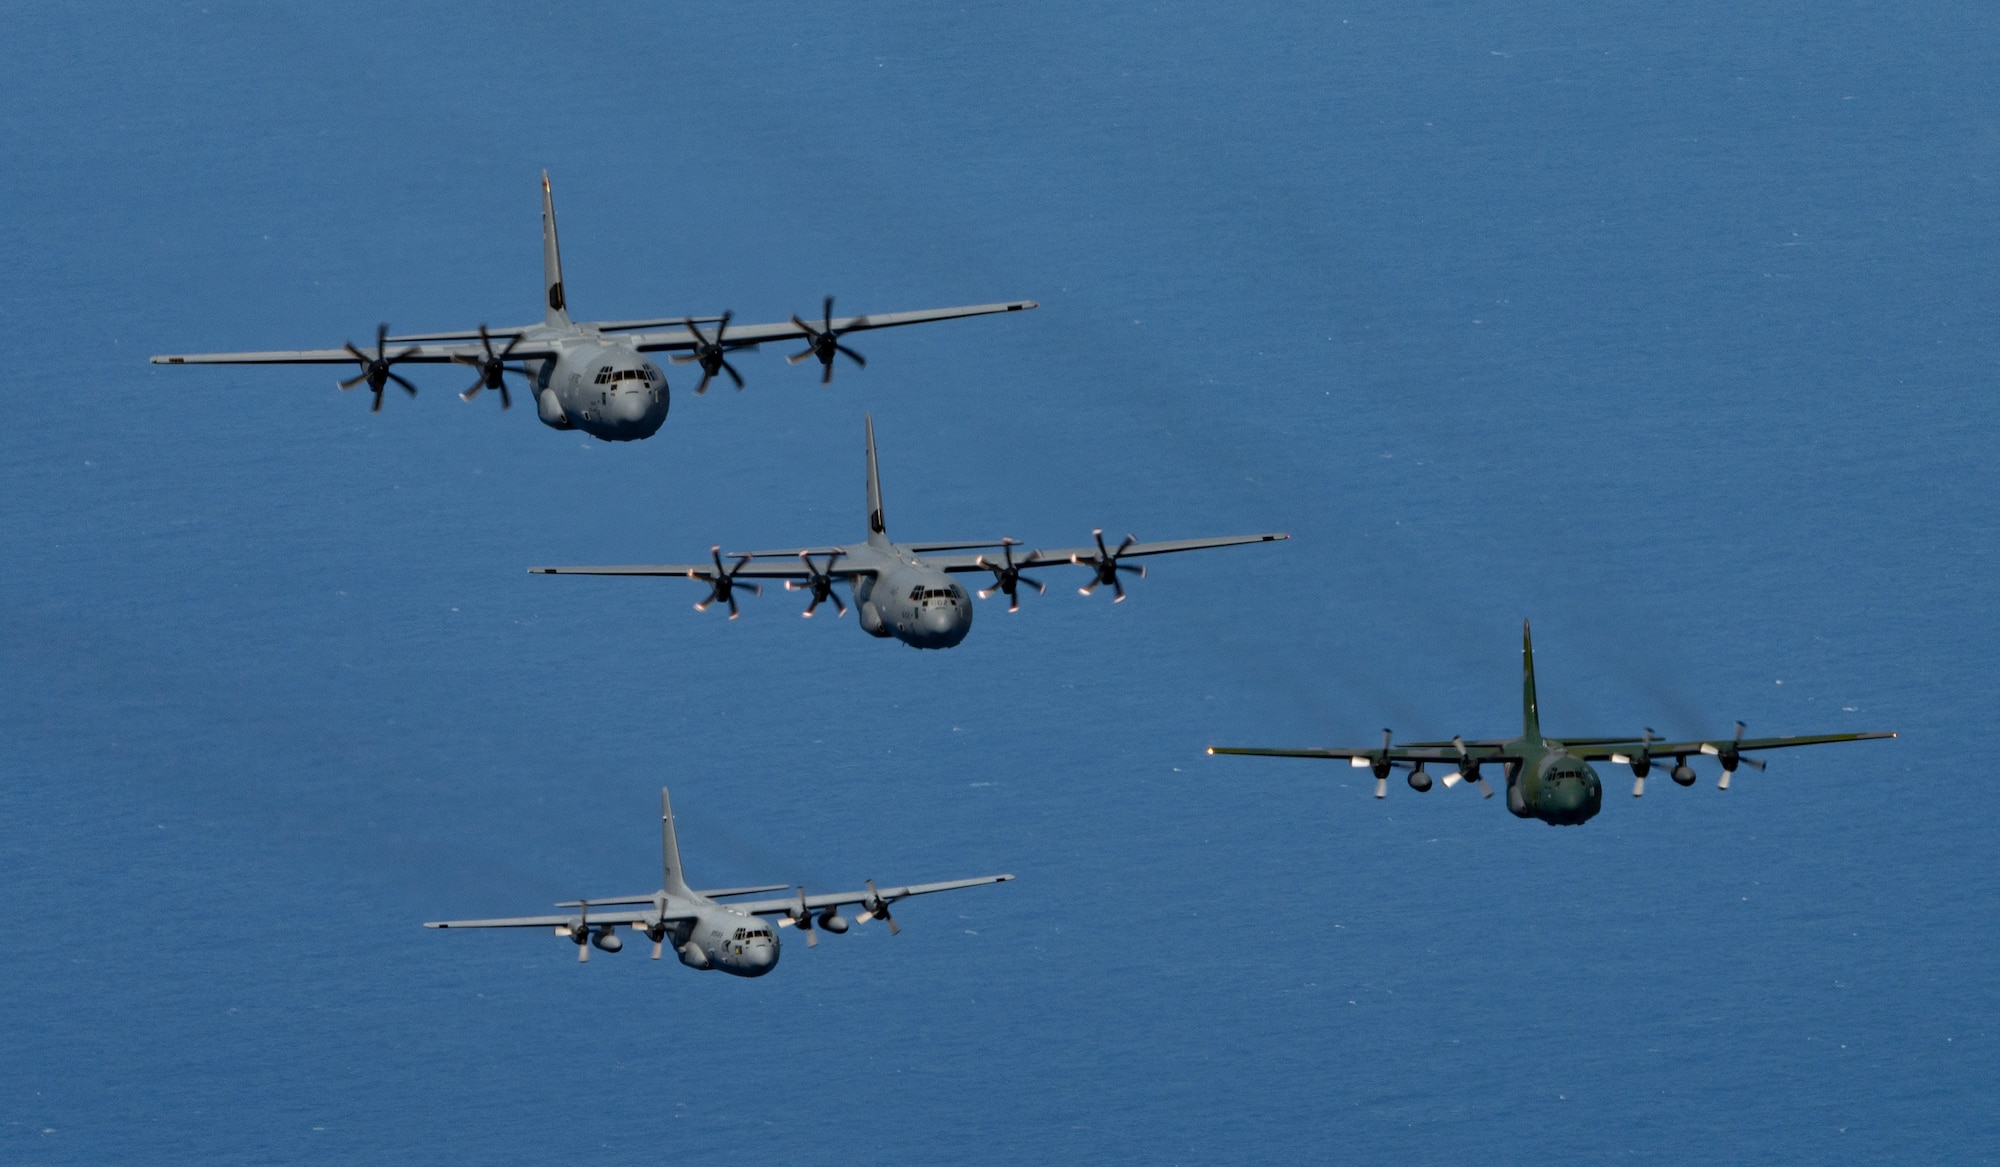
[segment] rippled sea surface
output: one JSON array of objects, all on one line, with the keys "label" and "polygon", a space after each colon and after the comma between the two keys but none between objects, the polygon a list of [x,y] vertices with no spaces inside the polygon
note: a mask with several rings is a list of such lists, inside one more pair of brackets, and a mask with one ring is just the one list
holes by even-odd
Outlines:
[{"label": "rippled sea surface", "polygon": [[[697,1156],[793,1164],[1992,1162],[2000,1145],[1994,720],[2000,15],[1991,5],[1727,4],[619,5],[11,6],[0,94],[0,321],[7,360],[0,491],[0,1158],[20,1163],[646,1163]],[[581,318],[848,311],[1039,299],[1038,312],[864,336],[830,388],[775,346],[737,360],[750,385],[697,396],[677,365],[668,425],[649,442],[609,446],[455,395],[467,372],[427,368],[376,417],[326,369],[152,368],[149,353],[302,347],[538,318],[538,173],[554,179],[571,309]],[[891,535],[910,540],[1015,537],[1034,545],[1286,530],[1292,542],[1159,560],[1116,608],[1063,567],[1014,615],[988,600],[959,649],[916,653],[769,589],[729,623],[686,581],[529,577],[530,563],[636,563],[861,537],[863,412],[875,414]],[[1465,789],[1371,799],[1367,772],[1311,762],[1204,757],[1206,744],[1317,745],[1518,733],[1520,620],[1535,627],[1544,726],[1555,735],[1900,732],[1899,740],[1774,753],[1768,772],[1632,797],[1612,766],[1602,816],[1578,829],[1518,821]],[[553,901],[655,888],[659,786],[670,785],[695,882],[837,888],[1014,871],[1017,882],[905,904],[900,937],[865,925],[748,982],[618,953],[588,963],[546,933],[431,933],[424,919],[548,912]]]}]

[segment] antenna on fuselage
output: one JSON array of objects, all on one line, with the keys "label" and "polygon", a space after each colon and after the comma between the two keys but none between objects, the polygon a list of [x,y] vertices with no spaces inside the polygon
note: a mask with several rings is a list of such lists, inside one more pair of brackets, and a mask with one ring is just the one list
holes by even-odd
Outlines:
[{"label": "antenna on fuselage", "polygon": [[867,542],[872,546],[889,547],[885,526],[877,462],[876,447],[871,414],[867,414],[865,422],[866,432],[866,449],[868,528]]},{"label": "antenna on fuselage", "polygon": [[544,244],[545,290],[545,323],[551,326],[568,326],[571,322],[566,309],[566,298],[561,270],[556,221],[548,172],[544,170],[542,177],[542,213]]},{"label": "antenna on fuselage", "polygon": [[1531,743],[1538,743],[1542,740],[1539,726],[1538,703],[1529,622],[1524,618],[1523,631],[1524,685],[1523,691],[1524,713],[1524,737]]},{"label": "antenna on fuselage", "polygon": [[685,880],[678,847],[674,819],[672,814],[668,788],[662,787],[662,828],[663,876],[662,889],[670,895],[689,897],[693,894]]}]

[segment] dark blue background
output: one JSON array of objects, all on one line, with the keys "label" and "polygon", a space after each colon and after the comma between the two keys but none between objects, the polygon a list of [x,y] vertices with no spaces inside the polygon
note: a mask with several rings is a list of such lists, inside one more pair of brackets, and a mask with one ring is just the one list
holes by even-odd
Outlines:
[{"label": "dark blue background", "polygon": [[[1994,1161],[1999,1144],[1992,723],[1999,14],[1989,5],[1732,4],[852,5],[7,7],[0,296],[9,385],[0,436],[0,894],[0,1155],[13,1162],[644,1162],[699,1154],[793,1163]],[[1035,297],[1039,312],[869,336],[829,390],[770,351],[744,357],[747,392],[678,393],[656,439],[612,447],[453,398],[465,374],[431,369],[376,417],[326,369],[153,369],[150,352],[322,346],[369,334],[536,318],[538,172],[554,175],[572,307],[584,319],[722,310],[776,320],[833,291],[856,312]],[[876,413],[892,534],[1075,543],[1095,524],[1153,539],[1283,528],[1294,542],[1162,561],[1124,606],[1074,595],[1074,568],[1012,618],[988,601],[962,648],[921,655],[767,592],[735,623],[692,613],[693,584],[529,578],[530,562],[632,562],[860,536],[862,411]],[[1556,831],[1458,790],[1375,802],[1348,768],[1202,757],[1201,747],[1515,732],[1520,618],[1536,619],[1545,723],[1552,733],[1901,730],[1901,740],[1774,755],[1770,772],[1630,799],[1616,769],[1598,821]],[[698,882],[920,880],[1014,870],[1018,883],[907,905],[902,937],[863,927],[750,982],[574,950],[543,934],[436,935],[416,924],[654,887],[656,787],[671,783]]]}]

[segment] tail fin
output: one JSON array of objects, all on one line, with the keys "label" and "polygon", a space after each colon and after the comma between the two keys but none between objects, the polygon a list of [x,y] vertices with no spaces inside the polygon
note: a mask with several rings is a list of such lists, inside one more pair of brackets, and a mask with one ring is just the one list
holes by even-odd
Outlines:
[{"label": "tail fin", "polygon": [[1523,698],[1524,736],[1532,742],[1541,741],[1537,693],[1529,622],[1524,619],[1523,632],[1523,651],[1524,665]]},{"label": "tail fin", "polygon": [[542,210],[546,301],[545,322],[553,326],[566,326],[570,324],[566,303],[560,260],[556,221],[548,175],[546,169],[542,176]]},{"label": "tail fin", "polygon": [[867,540],[870,545],[885,547],[889,545],[885,527],[877,463],[877,456],[871,414],[866,416],[866,446],[868,519],[869,529]]},{"label": "tail fin", "polygon": [[668,788],[662,787],[662,816],[663,890],[672,895],[691,897],[693,893],[685,881],[669,797]]}]

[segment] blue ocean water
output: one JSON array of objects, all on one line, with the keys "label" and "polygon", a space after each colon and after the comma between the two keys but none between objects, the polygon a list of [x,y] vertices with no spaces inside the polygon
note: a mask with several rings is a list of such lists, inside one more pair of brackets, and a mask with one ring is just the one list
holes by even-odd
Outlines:
[{"label": "blue ocean water", "polygon": [[[710,1154],[798,1163],[1991,1162],[1999,1158],[1995,810],[1982,760],[1993,709],[2000,14],[1986,4],[858,5],[273,5],[211,2],[123,9],[15,4],[0,91],[0,300],[12,385],[0,447],[0,867],[0,1159],[23,1163],[645,1162]],[[585,319],[723,310],[775,320],[833,294],[857,312],[1035,297],[1039,312],[866,336],[829,389],[769,351],[743,358],[747,392],[678,393],[656,439],[611,447],[452,397],[465,375],[432,370],[375,417],[326,370],[157,369],[151,352],[298,347],[537,316],[537,174],[554,177],[572,310]],[[1014,617],[989,601],[958,650],[917,654],[767,591],[735,623],[691,612],[694,584],[528,577],[530,562],[635,562],[860,536],[862,412],[875,413],[892,534],[1077,543],[1096,525],[1153,539],[1281,528],[1292,543],[1162,560],[1116,609],[1062,571]],[[1575,830],[1517,821],[1464,790],[1374,799],[1348,768],[1202,756],[1205,744],[1328,744],[1516,732],[1521,619],[1535,620],[1544,725],[1557,734],[1900,731],[1900,740],[1778,754],[1727,792],[1660,783]],[[746,982],[518,933],[437,935],[417,924],[655,887],[657,787],[673,786],[687,862],[699,883],[909,881],[1013,870],[1017,883],[907,904],[898,938],[864,927]]]}]

